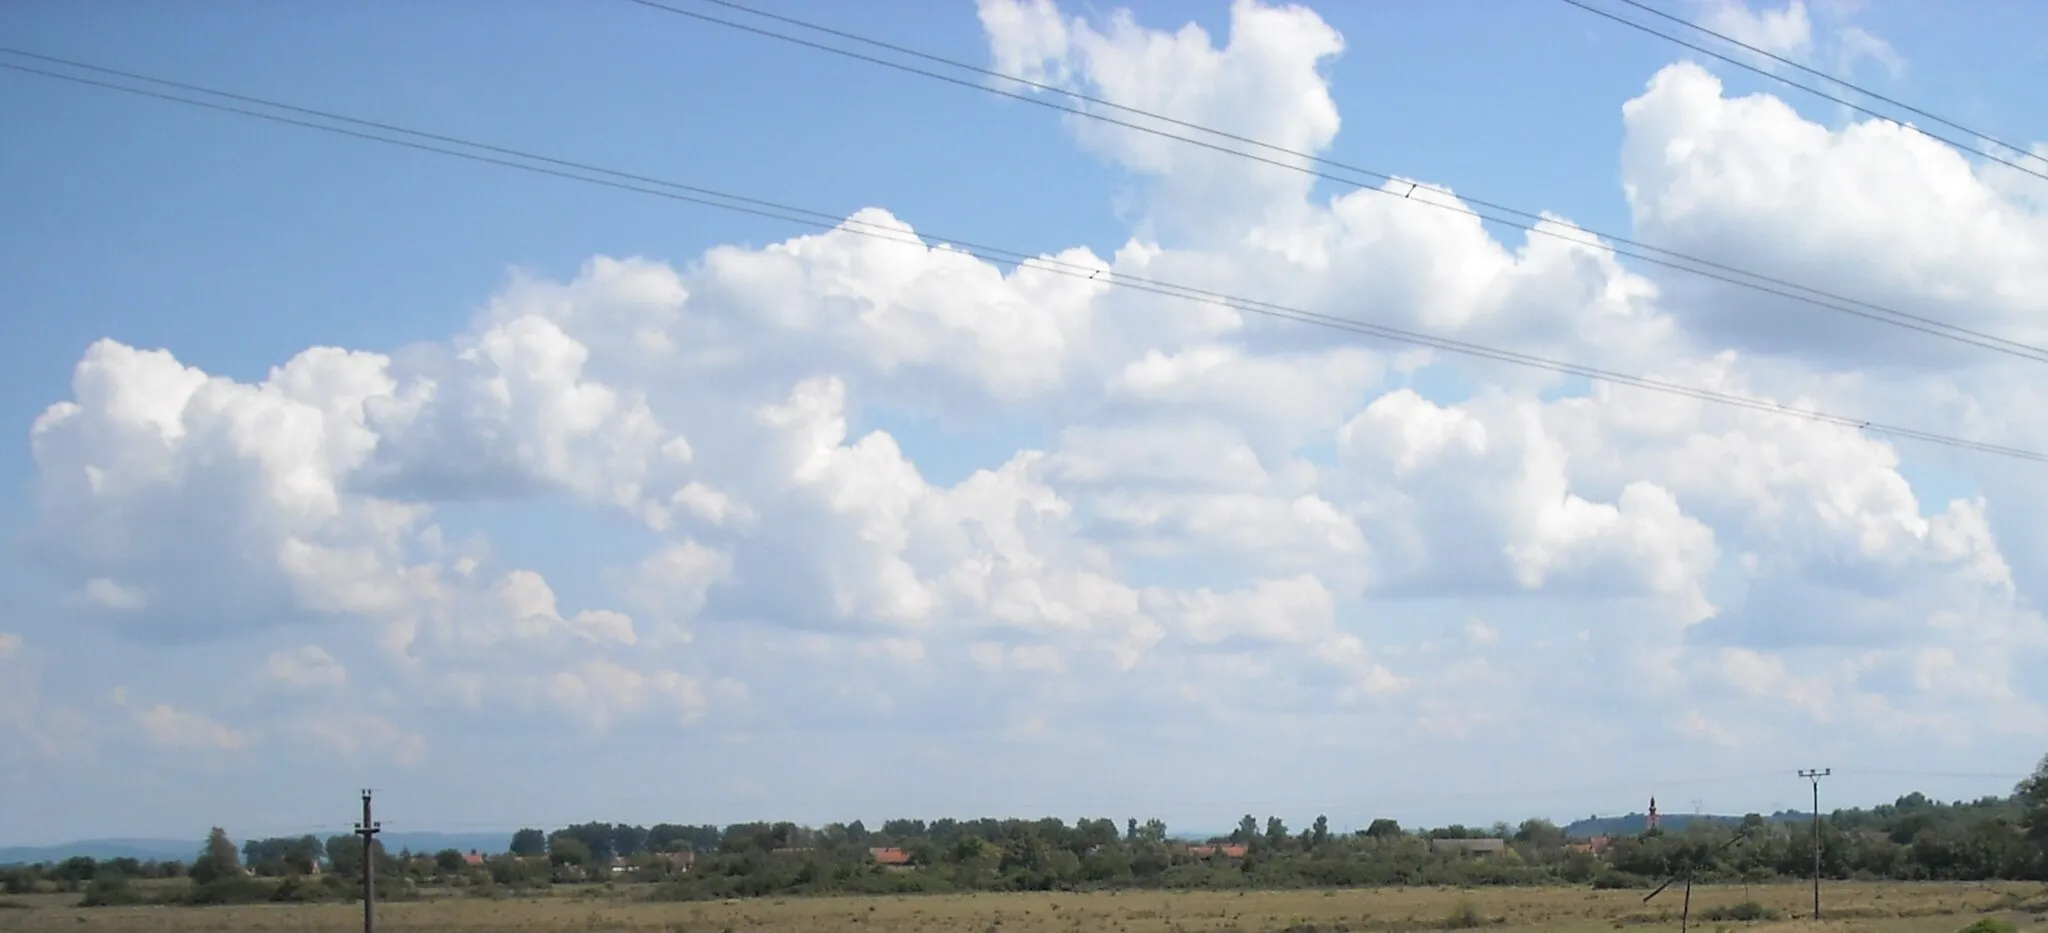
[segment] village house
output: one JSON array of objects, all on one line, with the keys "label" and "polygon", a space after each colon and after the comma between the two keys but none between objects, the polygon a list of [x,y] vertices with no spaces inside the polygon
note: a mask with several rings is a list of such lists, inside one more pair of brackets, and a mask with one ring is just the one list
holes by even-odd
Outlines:
[{"label": "village house", "polygon": [[1219,855],[1229,860],[1242,860],[1248,855],[1248,846],[1243,844],[1199,844],[1187,846],[1184,851],[1191,858],[1204,859]]},{"label": "village house", "polygon": [[912,862],[910,854],[901,848],[889,847],[877,847],[869,849],[870,857],[876,864],[893,869],[909,868]]},{"label": "village house", "polygon": [[1566,853],[1587,854],[1597,856],[1604,855],[1611,843],[1610,837],[1603,835],[1598,835],[1581,842],[1566,844],[1565,849]]}]

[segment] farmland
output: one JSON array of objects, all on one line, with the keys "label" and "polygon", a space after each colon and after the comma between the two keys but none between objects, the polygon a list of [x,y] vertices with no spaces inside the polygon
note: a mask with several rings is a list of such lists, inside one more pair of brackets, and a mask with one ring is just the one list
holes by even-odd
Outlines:
[{"label": "farmland", "polygon": [[[902,931],[1185,933],[1289,933],[1487,928],[1506,930],[1596,931],[1676,929],[1680,900],[1675,889],[1645,905],[1642,891],[1600,891],[1585,887],[1511,888],[1390,888],[1271,891],[1122,892],[861,897],[795,897],[685,903],[648,902],[637,887],[558,886],[545,896],[496,899],[444,896],[381,905],[379,929],[393,931],[696,933]],[[1825,889],[1826,924],[1795,920],[1810,908],[1810,888],[1795,884],[1699,886],[1691,902],[1696,928],[1704,930],[1870,930],[1882,933],[1953,933],[1981,916],[2000,915],[2026,930],[2045,901],[2041,885],[2020,883],[1884,883],[1833,883]],[[0,915],[0,928],[15,933],[58,931],[351,931],[361,929],[360,905],[338,904],[107,908],[79,908],[71,896],[43,895],[15,899]],[[1745,924],[1730,916],[1746,900],[1761,906],[1774,918]]]}]

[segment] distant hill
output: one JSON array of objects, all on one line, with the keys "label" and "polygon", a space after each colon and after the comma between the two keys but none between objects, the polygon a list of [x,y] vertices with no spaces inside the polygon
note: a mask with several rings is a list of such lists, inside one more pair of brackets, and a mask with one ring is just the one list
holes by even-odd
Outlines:
[{"label": "distant hill", "polygon": [[147,839],[104,839],[78,841],[48,846],[0,848],[0,865],[59,861],[81,856],[97,859],[132,858],[142,861],[191,858],[200,847],[199,841]]},{"label": "distant hill", "polygon": [[[143,861],[193,858],[201,846],[201,840],[129,839],[81,840],[49,846],[0,848],[0,865],[57,862],[80,856],[98,859],[131,858]],[[513,832],[508,831],[489,833],[384,832],[379,839],[390,852],[410,851],[429,853],[451,848],[466,852],[473,850],[489,854],[506,851]]]},{"label": "distant hill", "polygon": [[[1587,838],[1600,835],[1617,836],[1636,835],[1648,830],[1648,819],[1645,813],[1633,813],[1611,817],[1593,817],[1573,822],[1563,828],[1566,835],[1572,838]],[[1680,814],[1660,814],[1659,822],[1662,828],[1673,831],[1679,831],[1694,823],[1730,826],[1739,825],[1744,818],[1740,816]],[[1811,818],[1811,814],[1794,811],[1784,811],[1763,817],[1772,822],[1803,821]]]},{"label": "distant hill", "polygon": [[508,852],[513,830],[486,833],[386,832],[378,837],[388,851],[395,853],[409,849],[416,853],[433,853],[445,849],[454,849],[464,852],[473,850],[487,855]]}]

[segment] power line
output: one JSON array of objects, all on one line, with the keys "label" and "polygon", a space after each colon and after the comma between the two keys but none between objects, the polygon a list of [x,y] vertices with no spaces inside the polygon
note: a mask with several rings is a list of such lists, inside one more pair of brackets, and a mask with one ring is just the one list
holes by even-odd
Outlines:
[{"label": "power line", "polygon": [[1843,777],[1864,776],[1887,776],[1929,778],[2003,780],[2017,782],[2025,779],[2026,774],[2007,772],[1967,772],[1858,768],[1844,770]]},{"label": "power line", "polygon": [[[1262,155],[1136,123],[1105,114],[766,29],[651,0],[625,0],[630,3],[1039,106],[1295,172],[1360,190],[1420,203],[1533,234],[1609,251],[1616,255],[1881,323],[2039,362],[2048,362],[2048,348],[2004,338],[1933,318],[1807,286],[1586,227],[1575,228],[1596,238],[1591,241],[1562,232],[1542,215],[1463,195],[1452,195],[1465,205],[1411,197],[1420,189],[1451,195],[1448,191],[1383,172],[1355,166],[1052,85],[787,16],[762,11],[726,0],[700,1],[993,78],[1262,149],[1286,159]],[[1403,191],[1377,186],[1308,166],[1304,162],[1410,187]],[[1515,220],[1489,215],[1478,208],[1522,219]]]},{"label": "power line", "polygon": [[[2048,453],[1930,432],[1531,355],[1450,338],[1306,310],[1118,272],[1111,269],[927,234],[946,248],[987,261],[1027,264],[1049,273],[1282,319],[1614,384],[1625,385],[1760,412],[1792,416],[1824,424],[2036,462],[2048,462]],[[755,198],[590,165],[241,95],[139,76],[140,80],[416,137],[402,140],[365,131],[0,61],[0,68],[265,120],[741,213],[931,249],[925,240],[892,227]],[[436,142],[484,150],[471,153]]]},{"label": "power line", "polygon": [[[1659,37],[1784,84],[1820,97],[2044,180],[2048,180],[2047,174],[1933,133],[1874,110],[1743,61],[1702,47],[1677,37],[1601,10],[1578,0],[1561,1],[1654,36]],[[1618,0],[1625,4],[1723,41],[1779,63],[2020,154],[2022,158],[2048,162],[2027,149],[1823,72],[1637,0]]]}]

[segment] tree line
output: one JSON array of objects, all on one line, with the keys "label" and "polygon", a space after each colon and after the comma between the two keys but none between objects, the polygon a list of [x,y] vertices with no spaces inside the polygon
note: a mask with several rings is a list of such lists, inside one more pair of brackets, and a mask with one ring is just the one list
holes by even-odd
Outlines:
[{"label": "tree line", "polygon": [[[1682,828],[1595,840],[1573,839],[1548,819],[1482,828],[1454,826],[1412,831],[1384,818],[1357,832],[1334,832],[1324,816],[1297,830],[1278,817],[1243,816],[1234,832],[1200,841],[1175,839],[1159,820],[893,819],[871,829],[859,820],[813,828],[786,822],[712,825],[584,823],[552,830],[520,829],[499,853],[391,853],[372,845],[380,896],[403,900],[435,885],[488,897],[559,883],[639,883],[648,897],[683,900],[774,895],[1033,890],[1355,887],[1397,885],[1587,885],[1646,888],[1689,868],[1700,882],[1762,882],[1810,875],[1818,843],[1821,875],[1835,880],[2048,880],[2048,760],[2010,796],[1944,803],[1914,792],[1882,806],[1837,810],[1813,823],[1752,814],[1738,821],[1693,821]],[[358,836],[256,838],[237,846],[216,828],[189,863],[78,859],[0,870],[6,892],[79,891],[85,904],[299,901],[359,898],[364,851]],[[1447,842],[1498,839],[1481,847]]]}]

